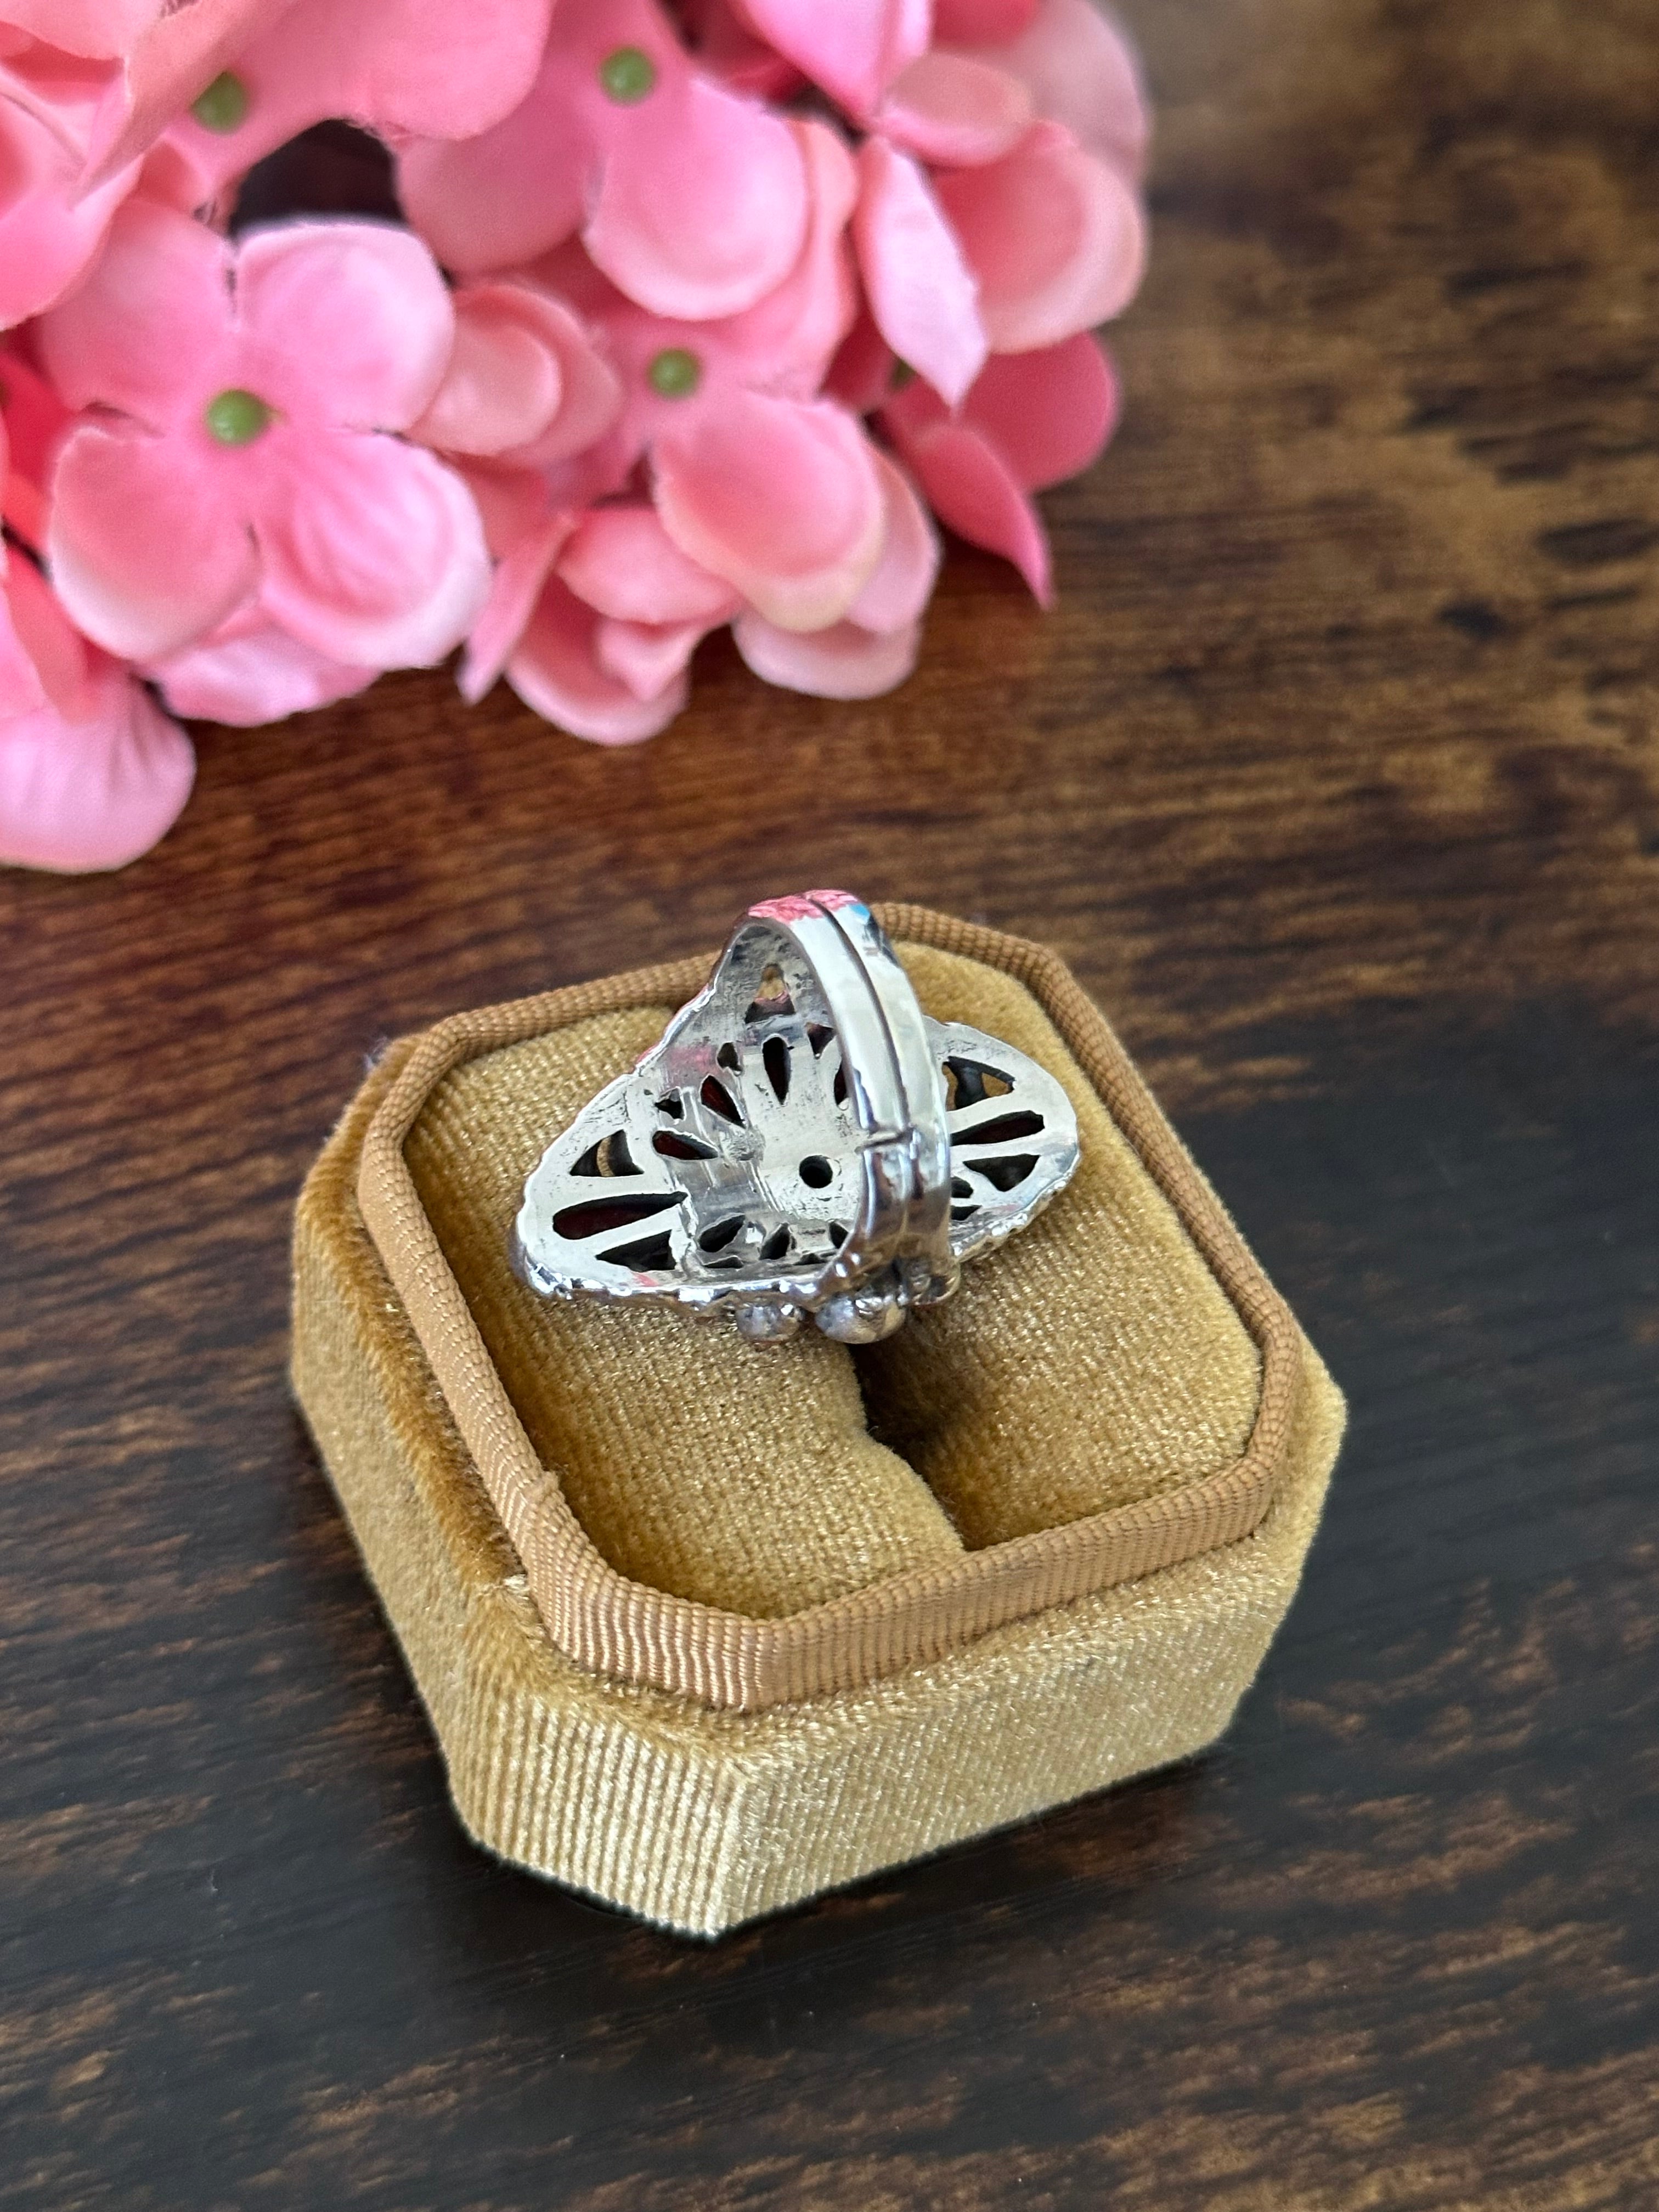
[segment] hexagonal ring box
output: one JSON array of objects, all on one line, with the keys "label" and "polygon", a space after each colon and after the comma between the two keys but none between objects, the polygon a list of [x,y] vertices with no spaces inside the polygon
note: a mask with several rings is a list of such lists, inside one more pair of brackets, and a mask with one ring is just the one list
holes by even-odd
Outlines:
[{"label": "hexagonal ring box", "polygon": [[295,1226],[293,1376],[301,1406],[435,1729],[463,1826],[500,1856],[678,1931],[707,1935],[1194,1753],[1224,1729],[1293,1594],[1341,1437],[1343,1404],[1322,1365],[1154,1103],[1108,1025],[1054,953],[912,907],[877,908],[927,1018],[1003,1039],[1062,1085],[1077,1115],[1080,1157],[1073,1179],[1030,1225],[884,1342],[850,1346],[815,1331],[765,1349],[670,1308],[538,1298],[513,1268],[513,1230],[527,1176],[551,1139],[651,1048],[709,974],[708,955],[459,1016],[391,1048],[371,1073],[307,1181]]}]

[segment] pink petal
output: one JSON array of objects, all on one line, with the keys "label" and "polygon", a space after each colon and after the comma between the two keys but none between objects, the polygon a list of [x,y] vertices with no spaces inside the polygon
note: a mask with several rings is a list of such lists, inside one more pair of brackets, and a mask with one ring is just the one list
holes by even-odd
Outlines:
[{"label": "pink petal", "polygon": [[36,487],[15,473],[6,479],[0,497],[0,519],[23,545],[38,553],[44,542],[47,514],[46,502]]},{"label": "pink petal", "polygon": [[[568,237],[580,223],[593,260],[637,303],[654,313],[702,320],[738,313],[780,283],[798,257],[807,219],[805,181],[793,131],[783,120],[693,71],[663,12],[647,0],[559,0],[546,59],[528,98],[495,129],[453,149],[419,143],[404,155],[399,177],[404,207],[448,266],[470,272],[531,262]],[[610,54],[635,46],[650,61],[654,80],[637,100],[609,99],[600,73]]]},{"label": "pink petal", "polygon": [[872,112],[893,79],[927,47],[932,14],[927,0],[743,0],[744,12],[763,38],[856,116]]},{"label": "pink petal", "polygon": [[890,390],[896,366],[896,356],[867,311],[861,313],[839,349],[824,379],[823,393],[857,415],[867,414],[881,404]]},{"label": "pink petal", "polygon": [[880,110],[878,125],[887,137],[930,164],[967,167],[995,160],[1012,149],[1030,125],[1034,112],[1030,93],[1019,79],[972,56],[933,52],[913,62],[895,82]]},{"label": "pink petal", "polygon": [[632,300],[659,316],[702,320],[734,315],[781,283],[794,264],[807,232],[807,191],[804,164],[793,135],[784,120],[700,77],[692,77],[678,98],[623,111],[604,165],[601,185],[582,236],[593,261]]},{"label": "pink petal", "polygon": [[1046,532],[1038,514],[1008,463],[977,430],[947,421],[915,436],[900,438],[901,451],[939,518],[962,538],[1008,558],[1018,568],[1041,605],[1049,605],[1052,596],[1050,557]]},{"label": "pink petal", "polygon": [[1138,288],[1146,259],[1144,223],[1138,197],[1115,170],[1080,148],[1066,130],[1043,122],[1034,127],[1017,151],[994,164],[940,174],[934,185],[979,284],[981,313],[993,351],[1012,352],[1048,345],[1117,314]]},{"label": "pink petal", "polygon": [[68,614],[83,633],[122,658],[147,660],[171,653],[216,626],[252,588],[257,574],[252,543],[222,475],[181,441],[88,422],[71,434],[55,471],[46,551],[52,580]]},{"label": "pink petal", "polygon": [[599,665],[594,649],[600,618],[555,578],[549,581],[520,647],[507,666],[508,681],[522,700],[545,719],[577,737],[607,744],[633,744],[655,734],[677,715],[685,703],[689,688],[684,672],[670,681],[658,696],[645,701]]},{"label": "pink petal", "polygon": [[515,312],[515,287],[477,284],[456,295],[455,343],[444,377],[428,408],[410,430],[416,442],[453,453],[490,456],[527,443],[546,428],[558,411],[564,391],[558,353],[543,341],[530,316]]},{"label": "pink petal", "polygon": [[234,618],[215,635],[167,660],[151,665],[144,672],[161,686],[168,706],[176,714],[238,726],[258,726],[355,695],[376,679],[379,669],[337,664],[264,619],[255,608],[246,620]]},{"label": "pink petal", "polygon": [[937,44],[947,46],[970,46],[1002,43],[1014,39],[1028,27],[1037,10],[1038,0],[935,0],[933,36]]},{"label": "pink petal", "polygon": [[720,410],[703,412],[683,431],[660,434],[655,446],[655,499],[664,526],[684,554],[726,580],[769,619],[787,629],[820,629],[840,618],[854,601],[880,558],[884,507],[871,448],[855,422],[829,402],[802,403],[743,392],[732,393]]},{"label": "pink petal", "polygon": [[735,611],[732,586],[690,560],[669,538],[652,506],[641,504],[599,507],[587,514],[567,544],[558,565],[558,574],[576,594],[601,614],[623,621],[651,625],[719,623]]},{"label": "pink petal", "polygon": [[732,623],[734,639],[744,663],[764,681],[811,696],[844,701],[871,698],[891,690],[915,670],[919,650],[921,624],[916,621],[886,635],[874,634],[848,620],[818,631],[805,634],[781,629],[747,611]]},{"label": "pink petal", "polygon": [[580,513],[590,505],[618,495],[629,471],[614,467],[614,441],[608,438],[574,459],[543,469],[519,465],[515,459],[459,459],[451,464],[469,488],[480,513],[488,550],[498,562],[508,556],[526,539],[555,521],[559,525],[558,545],[562,547]]},{"label": "pink petal", "polygon": [[728,88],[777,103],[787,100],[801,88],[801,75],[789,61],[761,40],[738,17],[730,0],[682,0],[678,11],[686,38],[698,64]]},{"label": "pink petal", "polygon": [[329,109],[394,133],[470,138],[489,128],[519,105],[532,84],[546,43],[553,0],[382,0],[376,9],[359,0],[348,10],[337,0],[306,0],[306,29],[336,42],[331,52],[301,38],[298,23],[283,26],[290,42],[307,44],[307,65],[347,85],[343,102]]},{"label": "pink petal", "polygon": [[29,565],[26,562],[9,563],[0,558],[0,722],[37,709],[46,702],[46,692],[33,654],[20,631],[13,603],[15,586],[12,580]]},{"label": "pink petal", "polygon": [[127,52],[161,13],[165,0],[3,0],[0,21],[81,57],[117,58]]},{"label": "pink petal", "polygon": [[337,431],[318,434],[279,453],[282,466],[272,468],[256,519],[265,606],[276,623],[319,653],[343,665],[381,667],[434,665],[459,642],[486,603],[491,573],[477,509],[463,480],[429,453],[384,436]]},{"label": "pink petal", "polygon": [[235,308],[245,336],[244,374],[248,386],[287,414],[355,429],[402,429],[418,417],[436,392],[453,346],[454,318],[449,294],[425,245],[402,228],[364,220],[289,224],[252,233],[242,241],[235,265]]},{"label": "pink petal", "polygon": [[532,260],[572,235],[582,222],[592,156],[583,135],[571,129],[559,103],[563,74],[550,64],[525,101],[492,130],[458,144],[423,138],[401,149],[398,167],[398,194],[409,219],[447,268],[465,274],[478,274]]},{"label": "pink petal", "polygon": [[218,229],[228,208],[210,205],[215,199],[215,188],[168,133],[155,143],[137,165],[137,191],[145,199],[164,205],[188,216],[199,217]]},{"label": "pink petal", "polygon": [[0,465],[9,446],[10,470],[36,483],[45,481],[58,441],[74,418],[57,392],[19,350],[0,350],[0,410],[3,410],[3,424],[0,428]]},{"label": "pink petal", "polygon": [[527,628],[562,546],[575,522],[570,513],[551,513],[518,538],[504,551],[495,569],[488,598],[469,635],[458,675],[458,689],[467,703],[475,704],[485,696],[501,675]]},{"label": "pink petal", "polygon": [[571,236],[536,258],[519,276],[560,301],[588,328],[604,328],[617,313],[638,315],[642,313],[595,266],[580,240]]},{"label": "pink petal", "polygon": [[[0,105],[7,114],[25,118],[42,130],[42,157],[62,163],[62,172],[72,191],[85,165],[86,136],[113,76],[109,62],[85,62],[53,46],[38,46],[0,21]],[[17,195],[25,169],[15,145],[7,154],[7,200]]]},{"label": "pink petal", "polygon": [[849,620],[867,631],[890,635],[915,625],[931,596],[941,557],[937,532],[905,474],[878,449],[875,457],[885,506],[885,534],[880,562],[851,609]]},{"label": "pink petal", "polygon": [[0,679],[0,714],[11,715],[48,705],[72,720],[93,711],[90,683],[92,651],[71,624],[50,585],[29,560],[16,557],[3,564],[4,592],[0,599],[0,635],[4,639],[4,675]]},{"label": "pink petal", "polygon": [[78,57],[57,46],[44,45],[0,22],[0,100],[39,121],[72,164],[76,184],[84,166],[85,147],[102,104],[119,73],[119,65],[110,59]]},{"label": "pink petal", "polygon": [[755,305],[719,325],[718,347],[747,380],[773,392],[802,399],[817,396],[830,362],[856,314],[856,289],[843,234],[859,193],[859,170],[842,141],[823,123],[810,119],[792,124],[809,182],[809,218],[801,252],[787,277]]},{"label": "pink petal", "polygon": [[860,161],[863,185],[853,228],[873,319],[890,345],[953,404],[963,398],[985,360],[986,336],[978,306],[976,283],[936,198],[916,163],[874,137],[861,148]]},{"label": "pink petal", "polygon": [[9,466],[0,458],[0,507],[5,522],[31,548],[39,550],[45,536],[46,509],[44,494],[59,446],[74,419],[50,385],[15,353],[0,353],[0,405],[4,411],[0,430],[0,457],[7,443],[10,449]]},{"label": "pink petal", "polygon": [[547,481],[542,473],[491,460],[461,459],[453,465],[466,483],[478,509],[487,546],[492,556],[499,559],[551,518],[558,503],[550,498]]},{"label": "pink petal", "polygon": [[613,428],[623,406],[623,390],[617,374],[600,354],[579,319],[564,304],[528,286],[507,287],[520,301],[530,302],[537,337],[557,364],[561,394],[554,415],[539,432],[511,450],[524,465],[547,467],[593,450],[596,442]]},{"label": "pink petal", "polygon": [[[643,483],[639,466],[641,446],[628,434],[623,422],[576,455],[537,468],[554,506],[578,511],[601,501],[640,491]],[[533,464],[537,450],[533,446],[502,458],[507,465],[517,465],[527,456]]]},{"label": "pink petal", "polygon": [[[1026,490],[1042,489],[1075,475],[1097,458],[1115,424],[1119,400],[1115,380],[1103,349],[1092,334],[1080,333],[1049,349],[991,358],[963,404],[959,419],[976,429],[1000,452]],[[919,380],[890,398],[883,417],[890,431],[902,442],[949,420],[946,409]]]},{"label": "pink petal", "polygon": [[67,404],[78,409],[98,402],[124,410],[155,428],[197,414],[203,392],[211,393],[231,381],[234,337],[229,290],[230,247],[204,225],[147,199],[133,198],[114,217],[104,251],[87,281],[43,319],[38,335],[43,365]]},{"label": "pink petal", "polygon": [[594,657],[600,669],[623,684],[643,703],[657,699],[687,668],[695,648],[712,625],[702,622],[659,624],[601,618],[594,635]]},{"label": "pink petal", "polygon": [[[999,44],[993,58],[997,67],[1021,78],[1031,93],[1038,112],[1069,127],[1082,145],[1109,161],[1129,182],[1137,181],[1144,171],[1152,123],[1134,52],[1122,30],[1091,0],[1040,0],[1027,29],[1011,44]],[[968,33],[940,27],[937,34],[941,42],[976,43]]]},{"label": "pink petal", "polygon": [[1050,349],[992,358],[968,398],[963,417],[994,441],[1027,489],[1039,489],[1068,478],[1091,465],[1109,441],[1118,416],[1118,390],[1110,364],[1097,338],[1085,331]]},{"label": "pink petal", "polygon": [[210,132],[186,114],[174,128],[184,148],[216,186],[228,182],[304,129],[327,118],[342,118],[387,134],[465,140],[485,132],[521,102],[536,76],[546,40],[551,0],[300,0],[233,56],[234,70],[249,95],[246,118],[234,132]]},{"label": "pink petal", "polygon": [[0,724],[0,861],[70,872],[123,866],[151,847],[173,823],[190,793],[195,759],[188,739],[122,668],[102,660],[92,678],[85,713],[71,721],[50,706]]},{"label": "pink petal", "polygon": [[138,181],[137,167],[127,167],[94,194],[72,204],[73,161],[40,119],[0,100],[0,328],[9,327],[48,308],[69,289],[95,255],[114,211]]}]

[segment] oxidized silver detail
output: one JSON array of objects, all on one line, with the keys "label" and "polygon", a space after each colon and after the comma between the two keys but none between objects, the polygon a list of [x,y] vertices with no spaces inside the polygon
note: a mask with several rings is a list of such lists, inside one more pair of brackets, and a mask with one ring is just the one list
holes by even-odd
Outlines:
[{"label": "oxidized silver detail", "polygon": [[908,1309],[951,1296],[963,1267],[1024,1227],[1073,1176],[1079,1155],[1075,1116],[1062,1086],[1028,1057],[981,1031],[925,1017],[891,947],[868,908],[844,891],[817,891],[753,906],[739,923],[710,981],[630,1073],[608,1085],[548,1148],[528,1179],[514,1231],[514,1262],[525,1282],[544,1296],[672,1300],[699,1313],[730,1312],[750,1342],[782,1342],[810,1316],[826,1334],[848,1343],[875,1342],[901,1325]]}]

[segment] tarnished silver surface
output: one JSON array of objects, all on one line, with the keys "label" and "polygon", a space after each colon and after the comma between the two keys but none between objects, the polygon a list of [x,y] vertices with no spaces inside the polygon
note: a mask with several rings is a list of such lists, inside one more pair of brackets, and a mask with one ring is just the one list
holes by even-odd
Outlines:
[{"label": "tarnished silver surface", "polygon": [[1061,1086],[1029,1058],[978,1030],[927,1018],[870,909],[845,892],[825,890],[760,903],[742,918],[710,981],[630,1073],[607,1085],[549,1147],[528,1180],[514,1231],[514,1263],[528,1285],[546,1296],[671,1300],[699,1312],[730,1311],[751,1342],[782,1341],[808,1316],[841,1341],[873,1342],[901,1325],[908,1309],[951,1296],[963,1266],[1024,1227],[1070,1178],[1079,1159],[1075,1117]]}]

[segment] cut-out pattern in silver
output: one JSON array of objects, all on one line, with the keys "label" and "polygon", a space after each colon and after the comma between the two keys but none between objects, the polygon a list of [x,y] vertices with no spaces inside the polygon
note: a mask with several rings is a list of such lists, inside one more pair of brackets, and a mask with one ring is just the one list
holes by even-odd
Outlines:
[{"label": "cut-out pattern in silver", "polygon": [[773,1343],[793,1334],[807,1316],[841,1341],[873,1342],[901,1325],[908,1309],[951,1296],[963,1266],[1021,1230],[1068,1181],[1079,1159],[1075,1118],[1063,1087],[1030,1059],[983,1032],[924,1017],[902,967],[867,908],[845,892],[821,891],[757,904],[740,921],[710,981],[630,1073],[606,1086],[547,1150],[528,1180],[514,1234],[514,1262],[526,1282],[546,1296],[671,1300],[701,1313],[730,1312],[750,1340]]}]

